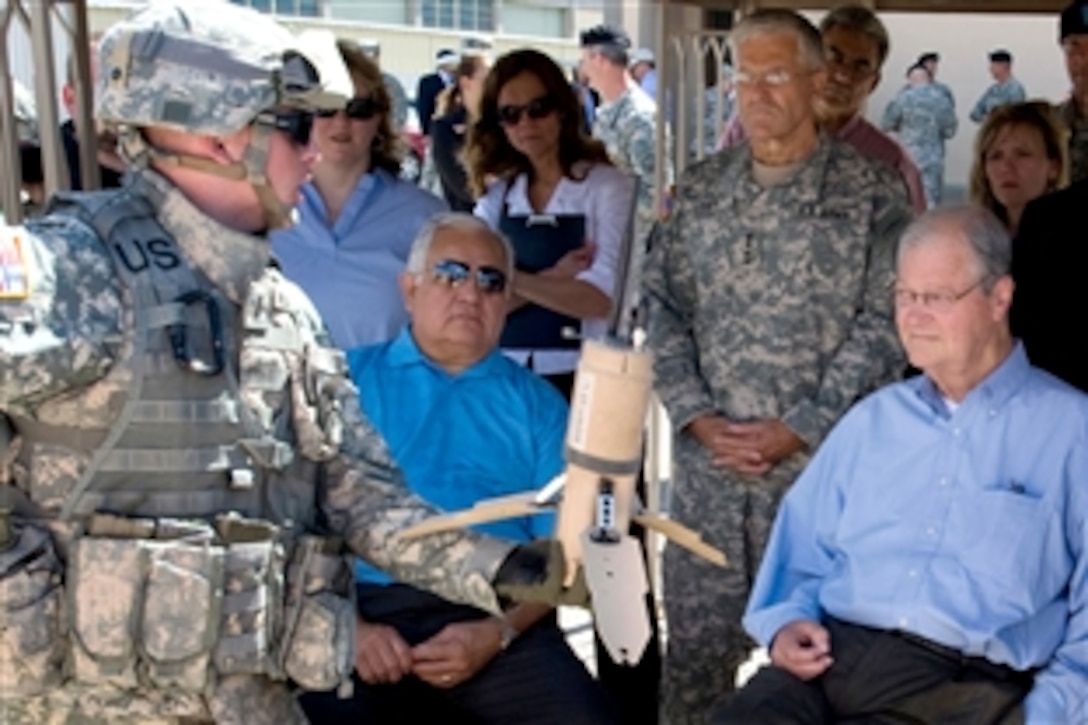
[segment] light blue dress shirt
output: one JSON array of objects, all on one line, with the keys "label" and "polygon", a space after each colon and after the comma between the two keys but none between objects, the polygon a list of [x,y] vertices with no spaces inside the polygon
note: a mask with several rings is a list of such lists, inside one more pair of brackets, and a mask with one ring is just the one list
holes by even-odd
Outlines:
[{"label": "light blue dress shirt", "polygon": [[[445,511],[464,509],[483,499],[541,488],[564,468],[563,449],[567,419],[567,403],[551,385],[496,350],[475,365],[453,376],[425,358],[406,327],[392,342],[351,350],[347,352],[351,375],[359,389],[362,408],[385,439],[412,492]],[[520,542],[552,535],[555,515],[549,514],[515,518],[473,527],[482,532]],[[386,575],[357,559],[356,579],[376,583],[392,581]]]},{"label": "light blue dress shirt", "polygon": [[1007,359],[963,399],[952,414],[930,380],[923,375],[882,389],[855,406],[837,425],[783,501],[744,618],[745,629],[766,646],[783,625],[798,619],[820,620],[824,614],[869,627],[909,631],[958,650],[1021,670],[1043,667],[1025,704],[1027,723],[1088,723],[1088,397],[1029,364],[1019,343]]},{"label": "light blue dress shirt", "polygon": [[404,269],[412,242],[423,225],[433,216],[449,209],[443,200],[382,170],[377,170],[362,177],[333,225],[329,225],[327,208],[312,181],[302,186],[302,199],[298,208],[299,220],[295,226],[272,234],[273,251],[286,276],[302,287],[314,303],[337,346],[347,348],[387,341],[393,338],[408,320],[398,285],[398,276]]}]

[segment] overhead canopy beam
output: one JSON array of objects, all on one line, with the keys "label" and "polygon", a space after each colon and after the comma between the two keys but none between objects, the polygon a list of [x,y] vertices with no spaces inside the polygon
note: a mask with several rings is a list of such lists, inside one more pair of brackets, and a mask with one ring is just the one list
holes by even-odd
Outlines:
[{"label": "overhead canopy beam", "polygon": [[[914,12],[927,13],[944,12],[967,13],[1008,13],[1057,15],[1069,4],[1069,0],[871,0],[863,3],[877,11],[890,12]],[[683,0],[682,4],[695,5],[708,9],[749,11],[761,7],[785,7],[801,10],[811,10],[830,9],[842,4],[842,0]],[[671,0],[662,0],[668,4]]]}]

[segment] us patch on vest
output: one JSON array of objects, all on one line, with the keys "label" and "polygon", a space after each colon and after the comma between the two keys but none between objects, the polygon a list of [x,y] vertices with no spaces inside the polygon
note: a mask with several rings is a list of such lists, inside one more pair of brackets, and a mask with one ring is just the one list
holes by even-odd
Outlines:
[{"label": "us patch on vest", "polygon": [[25,230],[21,227],[0,228],[0,299],[17,300],[23,300],[29,297],[30,291],[30,279],[29,266],[24,246],[24,238]]}]

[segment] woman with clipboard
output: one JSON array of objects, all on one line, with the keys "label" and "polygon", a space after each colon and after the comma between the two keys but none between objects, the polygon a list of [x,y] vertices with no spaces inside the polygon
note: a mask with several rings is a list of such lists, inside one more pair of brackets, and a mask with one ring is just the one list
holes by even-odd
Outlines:
[{"label": "woman with clipboard", "polygon": [[623,238],[627,231],[635,191],[632,180],[612,165],[603,144],[584,135],[579,102],[559,66],[545,54],[525,48],[500,57],[485,80],[479,116],[470,127],[465,154],[470,185],[480,197],[474,213],[510,238],[515,251],[516,272],[513,281],[513,296],[501,344],[506,353],[553,383],[569,399],[580,341],[564,332],[570,327],[581,336],[603,336],[619,269]]}]

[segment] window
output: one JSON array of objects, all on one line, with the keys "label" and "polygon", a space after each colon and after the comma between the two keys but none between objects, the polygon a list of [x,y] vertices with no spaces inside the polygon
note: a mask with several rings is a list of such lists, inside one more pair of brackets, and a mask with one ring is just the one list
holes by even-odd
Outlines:
[{"label": "window", "polygon": [[464,30],[494,31],[493,0],[422,0],[422,23],[424,27]]},{"label": "window", "polygon": [[324,0],[230,0],[235,4],[249,6],[261,12],[272,13],[285,16],[322,17]]}]

